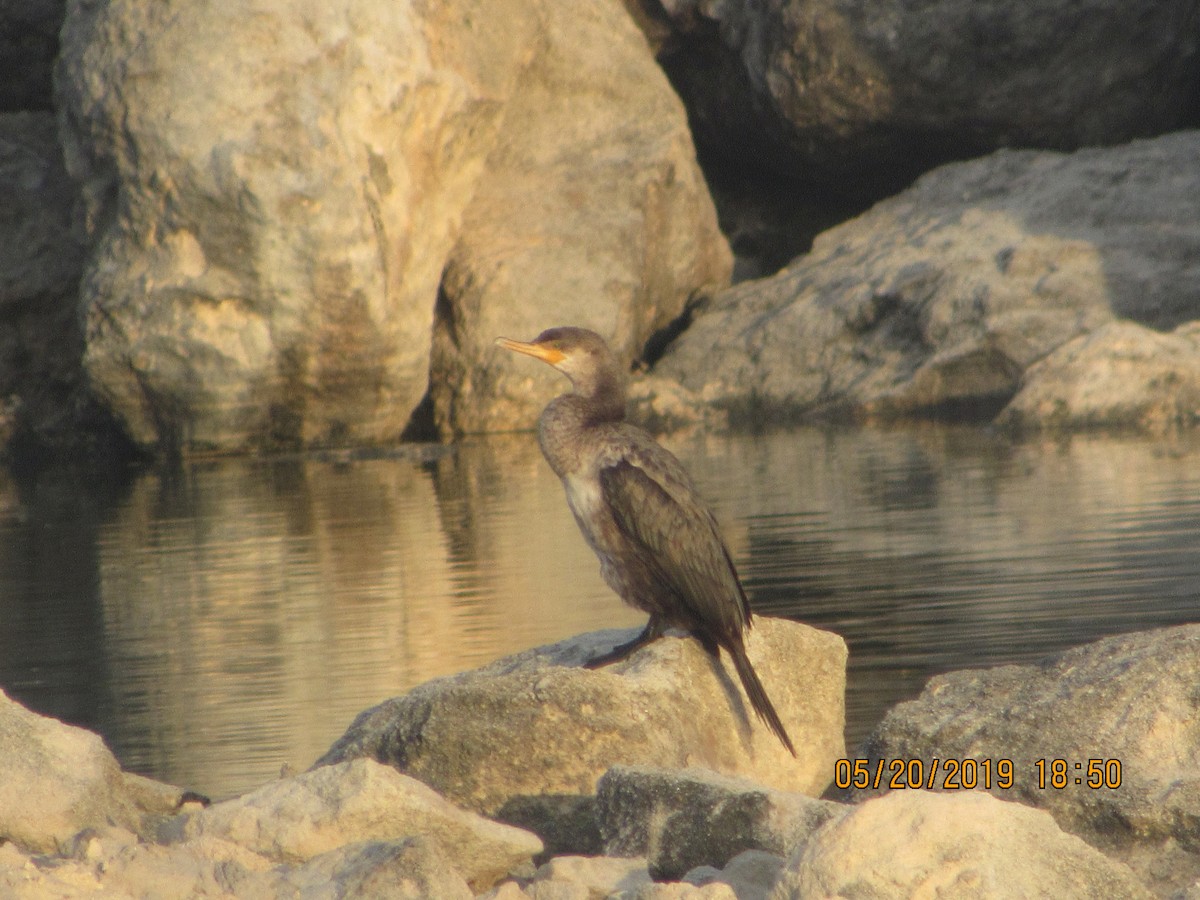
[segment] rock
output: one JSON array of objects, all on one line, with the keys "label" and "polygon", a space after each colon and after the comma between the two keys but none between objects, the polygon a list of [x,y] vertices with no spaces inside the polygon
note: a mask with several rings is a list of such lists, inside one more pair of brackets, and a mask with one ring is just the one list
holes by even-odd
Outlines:
[{"label": "rock", "polygon": [[0,111],[9,112],[35,110],[49,111],[51,107],[52,71],[55,57],[58,51],[58,33],[63,20],[65,0],[0,0]]},{"label": "rock", "polygon": [[[1003,151],[972,162],[946,166],[921,178],[912,188],[820,236],[809,253],[772,278],[740,284],[716,296],[666,353],[654,373],[683,385],[670,407],[676,420],[686,399],[723,410],[731,423],[753,423],[847,416],[953,415],[988,420],[1016,395],[1027,370],[1065,344],[1119,318],[1161,331],[1199,317],[1200,271],[1187,262],[1200,254],[1199,132],[1186,132],[1116,148],[1068,154]],[[1168,399],[1179,384],[1184,406],[1190,373],[1161,386]]]},{"label": "rock", "polygon": [[923,791],[897,791],[867,802],[819,830],[791,857],[771,894],[772,900],[933,896],[949,898],[1025,898],[1029,897],[1096,898],[1150,898],[1150,894],[1124,865],[1109,859],[1078,838],[1062,832],[1047,813],[980,793],[939,793]]},{"label": "rock", "polygon": [[672,770],[617,766],[606,773],[597,786],[597,814],[607,854],[615,856],[647,856],[650,873],[658,880],[677,880],[696,867],[707,865],[719,870],[744,850],[754,849],[785,857],[814,830],[843,812],[844,807],[797,793],[772,790],[745,779],[732,778],[700,769]]},{"label": "rock", "polygon": [[0,841],[7,840],[28,851],[50,852],[67,843],[78,831],[111,823],[137,832],[152,818],[173,812],[181,802],[183,792],[124,772],[98,735],[31,712],[0,691],[0,769],[5,775],[0,781]]},{"label": "rock", "polygon": [[715,882],[699,886],[678,882],[652,883],[636,890],[619,895],[620,900],[739,900],[731,886],[722,882]]},{"label": "rock", "polygon": [[260,0],[230,8],[177,1],[111,0],[70,4],[55,81],[67,166],[84,187],[92,249],[81,292],[88,344],[83,364],[99,393],[141,445],[200,449],[322,442],[381,442],[399,436],[426,390],[436,285],[535,32],[537,18],[525,3],[508,4],[502,29],[475,27],[486,16],[475,0],[432,5],[363,0],[337,5]]},{"label": "rock", "polygon": [[1151,12],[1112,0],[1041,3],[1035,8],[1016,0],[964,6],[951,0],[922,4],[834,0],[775,0],[751,4],[667,0],[662,5],[674,30],[659,57],[687,104],[700,143],[746,170],[760,167],[787,177],[821,181],[845,192],[865,179],[911,177],[932,163],[1013,145],[1066,149],[1093,144],[1111,144],[1178,128],[1194,120],[1194,87],[1200,75],[1200,38],[1187,0],[1158,4]]},{"label": "rock", "polygon": [[786,861],[783,857],[760,850],[746,850],[736,856],[721,870],[705,866],[693,870],[684,876],[684,881],[699,886],[715,883],[729,884],[738,900],[765,900],[778,880]]},{"label": "rock", "polygon": [[[280,862],[302,862],[346,845],[419,836],[435,839],[455,867],[477,892],[487,889],[517,865],[542,851],[541,842],[526,832],[486,820],[457,808],[425,785],[369,760],[355,760],[272,782],[244,796],[212,806],[168,824],[161,835],[169,841],[192,840],[204,836],[221,838]],[[392,850],[380,850],[390,861]]]},{"label": "rock", "polygon": [[[228,9],[177,1],[110,0],[69,6],[56,80],[68,169],[82,182],[92,243],[81,295],[88,341],[83,363],[98,395],[141,446],[188,450],[391,442],[420,423],[432,368],[438,388],[431,400],[444,431],[494,427],[489,398],[515,396],[527,378],[489,346],[499,323],[542,326],[570,295],[576,311],[612,331],[628,354],[679,311],[691,290],[728,275],[729,257],[695,163],[682,109],[618,0],[569,11],[549,2],[457,0],[438,4],[357,0],[337,6],[262,0]],[[527,318],[507,320],[494,304],[528,309]]]},{"label": "rock", "polygon": [[1128,321],[1115,321],[1068,342],[1026,370],[1020,389],[998,418],[996,423],[1019,429],[1044,429],[1123,428],[1155,433],[1195,425],[1200,419],[1200,323],[1190,322],[1168,333],[1157,332]]},{"label": "rock", "polygon": [[530,428],[542,406],[562,388],[557,380],[494,348],[498,334],[529,340],[550,325],[584,325],[602,333],[625,362],[640,357],[648,339],[678,316],[693,293],[725,287],[730,277],[731,257],[696,160],[684,110],[621,3],[608,0],[582,5],[542,3],[544,22],[536,54],[514,91],[476,193],[464,216],[462,233],[447,263],[435,331],[430,391],[440,433]]},{"label": "rock", "polygon": [[[1195,715],[1196,685],[1200,680],[1200,624],[1113,637],[1073,649],[1037,664],[952,673],[932,678],[919,699],[895,707],[857,753],[872,769],[876,761],[920,759],[927,774],[934,760],[990,760],[994,771],[1001,759],[1012,761],[1011,787],[994,777],[990,788],[996,795],[1048,810],[1061,827],[1128,863],[1162,894],[1200,878],[1200,720]],[[849,791],[848,798],[860,800],[878,792],[871,788]],[[1056,778],[1054,760],[1063,760],[1060,778]],[[982,773],[977,786],[986,787]]]},{"label": "rock", "polygon": [[615,764],[676,768],[694,765],[753,779],[777,789],[818,794],[832,777],[834,760],[843,755],[845,645],[839,637],[795,623],[757,616],[748,637],[748,651],[798,750],[795,760],[754,716],[727,659],[717,668],[695,640],[669,637],[648,645],[624,661],[594,671],[579,664],[635,634],[630,631],[593,633],[512,656],[473,672],[437,679],[363,713],[315,765],[322,766],[364,756],[385,762],[425,782],[466,808],[537,831],[552,853],[597,853],[600,843],[593,814],[597,779]]},{"label": "rock", "polygon": [[562,884],[564,893],[571,890],[587,900],[600,900],[624,892],[636,890],[643,885],[652,883],[644,859],[633,858],[561,856],[552,859],[540,867],[534,879],[529,886],[529,891],[538,898],[551,891],[550,884]]},{"label": "rock", "polygon": [[471,900],[475,895],[436,842],[420,836],[394,842],[374,841],[346,845],[319,855],[286,873],[261,880],[259,884],[239,892],[238,896],[252,899],[257,896],[265,898],[301,897],[317,900],[348,900],[352,898],[387,898],[397,900]]}]

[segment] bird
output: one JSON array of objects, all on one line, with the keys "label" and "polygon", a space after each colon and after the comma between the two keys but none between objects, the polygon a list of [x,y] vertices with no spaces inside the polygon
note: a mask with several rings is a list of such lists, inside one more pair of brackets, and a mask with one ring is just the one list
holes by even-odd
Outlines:
[{"label": "bird", "polygon": [[622,369],[604,339],[592,330],[569,326],[549,328],[529,342],[497,337],[497,346],[547,363],[568,378],[572,388],[551,401],[538,418],[538,441],[543,455],[564,486],[567,502],[584,537],[600,560],[602,578],[628,604],[648,614],[648,624],[638,636],[587,662],[588,669],[618,661],[673,627],[690,633],[715,660],[723,649],[728,653],[755,713],[794,757],[796,750],[746,652],[745,638],[753,617],[739,577],[716,520],[681,462],[643,429],[626,421],[626,388]]}]

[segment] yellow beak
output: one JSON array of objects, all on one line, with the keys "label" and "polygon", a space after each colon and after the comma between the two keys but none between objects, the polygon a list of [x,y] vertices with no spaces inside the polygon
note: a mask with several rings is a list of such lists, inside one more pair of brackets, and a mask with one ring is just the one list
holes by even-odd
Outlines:
[{"label": "yellow beak", "polygon": [[496,339],[495,344],[505,349],[534,357],[553,366],[565,359],[565,354],[553,348],[535,343],[528,343],[501,337]]}]

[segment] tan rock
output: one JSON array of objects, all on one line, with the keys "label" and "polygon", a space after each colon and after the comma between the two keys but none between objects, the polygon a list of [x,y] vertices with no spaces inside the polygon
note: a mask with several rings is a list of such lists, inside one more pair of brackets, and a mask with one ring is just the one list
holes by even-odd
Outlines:
[{"label": "tan rock", "polygon": [[[96,388],[138,441],[146,445],[231,449],[254,444],[392,440],[399,435],[426,389],[434,302],[441,273],[521,67],[528,58],[536,16],[527,3],[511,3],[502,14],[474,0],[436,5],[359,0],[337,5],[264,0],[227,7],[172,1],[114,0],[70,4],[56,79],[68,168],[83,183],[92,234],[91,258],[81,293],[89,343],[84,363]],[[476,26],[503,15],[504,29]]]},{"label": "tan rock", "polygon": [[626,660],[598,670],[583,669],[580,664],[632,635],[628,632],[602,632],[527,651],[475,671],[432,681],[362,714],[317,764],[324,765],[364,756],[384,761],[431,785],[464,807],[537,831],[555,853],[597,853],[600,845],[593,808],[597,779],[614,764],[680,768],[693,764],[781,789],[817,795],[832,778],[834,760],[843,754],[845,644],[837,636],[788,621],[758,617],[748,635],[748,651],[798,750],[795,760],[755,717],[726,658],[718,668],[695,640],[670,636],[646,646]]},{"label": "tan rock", "polygon": [[193,840],[201,836],[218,837],[279,862],[302,862],[349,844],[421,836],[435,840],[468,883],[478,891],[487,889],[517,865],[541,851],[541,842],[527,832],[488,820],[457,808],[424,784],[370,760],[360,759],[275,781],[241,797],[217,804],[168,824],[162,836],[172,841]]},{"label": "tan rock", "polygon": [[680,314],[691,295],[727,285],[732,260],[695,157],[684,109],[620,1],[582,4],[545,3],[537,53],[515,89],[474,199],[464,215],[462,234],[446,266],[430,386],[441,433],[531,427],[539,410],[561,385],[493,347],[499,334],[528,340],[551,325],[582,325],[601,332],[624,361],[639,357],[648,338]]},{"label": "tan rock", "polygon": [[1071,341],[1026,370],[1020,390],[997,418],[998,424],[1019,428],[1046,429],[1120,428],[1157,433],[1200,423],[1200,332],[1192,322],[1169,333],[1158,332],[1127,321],[1116,321]]},{"label": "tan rock", "polygon": [[135,831],[140,829],[147,814],[165,814],[178,806],[181,791],[124,773],[99,735],[29,711],[0,692],[0,772],[0,840],[10,840],[27,850],[48,852],[56,850],[85,828],[116,824]]},{"label": "tan rock", "polygon": [[1126,866],[1109,859],[1078,838],[1061,831],[1047,813],[980,793],[969,792],[946,794],[922,791],[897,791],[863,804],[815,833],[791,859],[771,893],[772,900],[839,898],[996,898],[1060,897],[1065,898],[1150,898]]}]

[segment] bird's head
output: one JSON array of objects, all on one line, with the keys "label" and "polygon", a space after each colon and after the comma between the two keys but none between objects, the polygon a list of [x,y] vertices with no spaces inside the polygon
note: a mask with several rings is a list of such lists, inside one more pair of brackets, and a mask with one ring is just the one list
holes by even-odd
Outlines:
[{"label": "bird's head", "polygon": [[621,382],[620,366],[605,341],[593,331],[576,327],[556,327],[544,331],[531,342],[523,342],[501,337],[496,340],[497,345],[506,349],[534,357],[554,367],[569,378],[578,393],[586,395],[593,394],[603,385]]}]

